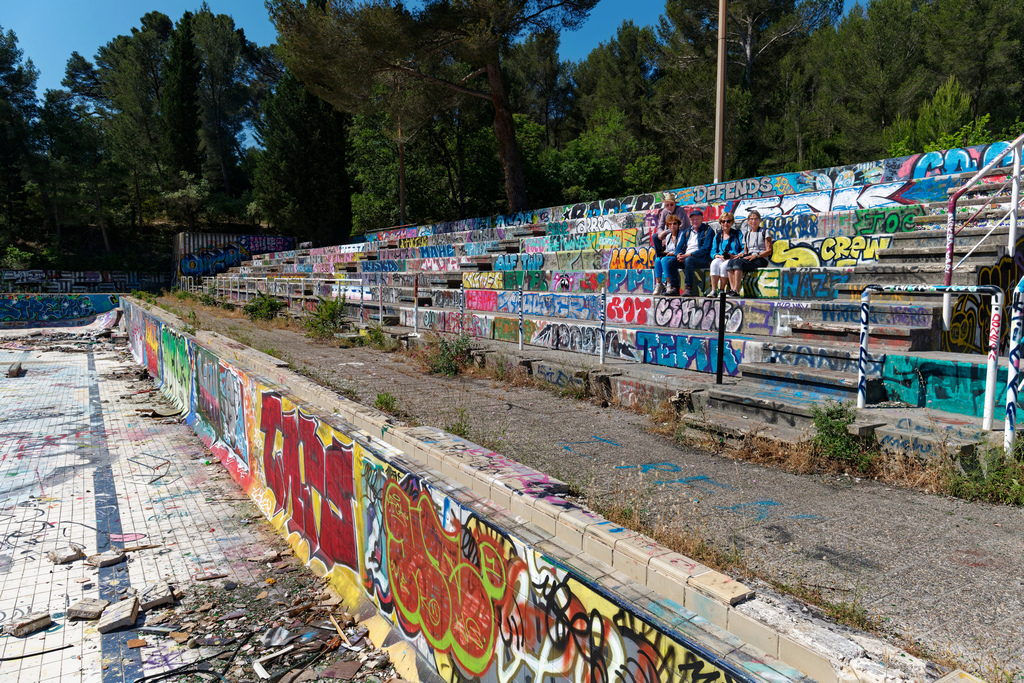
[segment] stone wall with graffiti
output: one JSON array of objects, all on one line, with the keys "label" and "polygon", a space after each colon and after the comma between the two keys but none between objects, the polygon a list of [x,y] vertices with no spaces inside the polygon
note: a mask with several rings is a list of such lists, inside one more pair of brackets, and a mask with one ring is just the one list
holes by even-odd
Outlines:
[{"label": "stone wall with graffiti", "polygon": [[24,292],[37,291],[53,293],[77,293],[128,292],[135,290],[156,290],[171,284],[169,273],[143,273],[131,271],[69,271],[33,269],[35,270],[0,270],[0,290],[8,292]]},{"label": "stone wall with graffiti", "polygon": [[[977,171],[1009,146],[1008,141],[927,153],[844,166],[788,173],[671,190],[677,195],[680,204],[706,207],[705,219],[715,219],[722,211],[729,211],[743,219],[750,210],[756,209],[765,216],[797,216],[810,213],[849,212],[857,214],[861,211],[902,204],[909,205],[947,199],[946,191],[955,181],[938,176]],[[546,208],[517,213],[381,231],[363,236],[367,242],[382,242],[452,233],[543,224],[549,224],[548,235],[571,234],[571,228],[551,230],[550,223],[647,212],[661,207],[664,191],[649,193]],[[837,223],[850,222],[855,234],[893,233],[903,228],[904,217],[837,216]],[[790,238],[804,238],[830,236],[797,234]],[[640,219],[634,217],[631,227],[636,227]],[[609,229],[600,226],[593,231]]]},{"label": "stone wall with graffiti", "polygon": [[[735,649],[730,636],[688,613],[682,606],[637,584],[604,581],[592,562],[585,571],[574,557],[468,492],[436,479],[395,449],[337,416],[323,413],[242,367],[238,362],[167,325],[165,319],[127,301],[126,325],[134,358],[154,371],[164,392],[185,409],[188,422],[306,564],[364,605],[371,604],[415,650],[422,675],[454,682],[613,681],[783,682],[790,679],[746,649],[741,658],[724,657]],[[521,466],[493,452],[431,428],[417,428],[420,443],[457,452],[498,477],[516,479],[519,489],[558,505],[562,511],[589,515],[553,494],[543,475],[523,473]]]},{"label": "stone wall with graffiti", "polygon": [[82,326],[92,323],[98,316],[112,311],[119,306],[119,297],[115,295],[87,294],[50,295],[0,294],[0,328]]},{"label": "stone wall with graffiti", "polygon": [[296,241],[294,237],[270,235],[254,235],[211,233],[178,233],[175,241],[174,260],[177,265],[175,280],[183,276],[192,277],[210,276],[225,272],[229,268],[241,265],[242,261],[256,255],[295,249]]},{"label": "stone wall with graffiti", "polygon": [[[949,329],[942,333],[942,351],[977,354],[988,352],[989,327],[992,315],[992,305],[991,296],[962,295],[954,300]],[[1004,311],[1001,326],[1000,353],[1005,353],[1009,343],[1010,326],[1008,309],[1014,288],[1024,274],[1024,236],[1016,242],[1014,256],[1004,255],[997,263],[978,268],[977,285],[991,285],[1000,288],[1004,295]]]}]

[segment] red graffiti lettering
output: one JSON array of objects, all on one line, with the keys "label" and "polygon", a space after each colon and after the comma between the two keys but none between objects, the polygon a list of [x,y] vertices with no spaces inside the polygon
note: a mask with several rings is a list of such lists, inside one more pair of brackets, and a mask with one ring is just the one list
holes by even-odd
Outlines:
[{"label": "red graffiti lettering", "polygon": [[[358,567],[354,522],[354,482],[352,445],[347,446],[332,437],[332,443],[326,447],[317,433],[319,421],[313,416],[302,414],[299,410],[283,411],[281,397],[268,391],[262,398],[261,430],[264,434],[264,468],[267,487],[273,491],[277,504],[275,514],[286,510],[288,531],[299,533],[309,542],[312,554],[323,560],[329,569],[338,562],[353,569]],[[276,451],[277,434],[281,434],[281,450]]]}]

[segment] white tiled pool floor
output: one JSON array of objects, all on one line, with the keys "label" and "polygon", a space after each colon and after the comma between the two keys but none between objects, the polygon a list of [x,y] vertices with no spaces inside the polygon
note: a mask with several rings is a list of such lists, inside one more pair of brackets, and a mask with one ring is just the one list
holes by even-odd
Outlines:
[{"label": "white tiled pool floor", "polygon": [[[187,591],[198,574],[219,573],[240,584],[256,584],[256,566],[244,558],[264,553],[273,534],[266,525],[254,520],[258,512],[216,461],[206,466],[207,452],[187,425],[138,416],[136,408],[150,404],[150,382],[111,374],[134,366],[112,344],[95,344],[88,352],[66,353],[32,347],[41,342],[23,339],[0,350],[0,625],[38,610],[51,613],[53,626],[25,637],[0,636],[0,681],[131,681],[194,661],[198,653],[165,638],[149,638],[150,646],[129,650],[126,642],[139,634],[131,627],[101,636],[90,621],[70,621],[64,616],[68,607],[83,598],[117,599],[152,582],[166,580]],[[111,547],[158,546],[128,553],[128,562],[98,570],[80,560],[57,566],[46,557],[47,551],[72,543],[82,545],[87,556]],[[6,378],[8,366],[20,360],[26,371],[20,378]],[[145,624],[142,612],[135,627]]]}]

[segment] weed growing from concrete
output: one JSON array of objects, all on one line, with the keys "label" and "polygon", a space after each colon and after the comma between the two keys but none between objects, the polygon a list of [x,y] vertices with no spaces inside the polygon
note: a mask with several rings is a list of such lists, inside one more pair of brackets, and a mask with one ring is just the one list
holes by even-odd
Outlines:
[{"label": "weed growing from concrete", "polygon": [[814,424],[815,433],[811,440],[813,445],[821,456],[848,464],[861,472],[865,472],[871,467],[874,455],[869,451],[865,450],[860,440],[849,432],[848,427],[856,420],[856,409],[852,404],[828,400],[822,405],[812,404],[810,408]]},{"label": "weed growing from concrete", "polygon": [[820,586],[808,583],[801,579],[794,582],[787,582],[768,578],[767,580],[772,586],[781,591],[819,608],[832,621],[865,631],[872,632],[879,632],[882,627],[881,621],[873,615],[861,604],[859,596],[850,601],[841,600],[837,601],[827,597]]},{"label": "weed growing from concrete", "polygon": [[958,468],[951,459],[944,466],[945,491],[951,495],[968,500],[982,500],[1019,506],[1024,505],[1024,463],[1006,460],[1001,450],[983,451],[979,454],[960,458]]},{"label": "weed growing from concrete", "polygon": [[467,335],[462,334],[451,338],[440,337],[435,341],[428,342],[424,358],[429,373],[450,376],[456,376],[471,363],[470,349],[471,345],[471,338]]},{"label": "weed growing from concrete", "polygon": [[149,305],[157,305],[157,297],[153,294],[147,291],[139,290],[133,290],[130,294],[130,296],[143,302],[144,306]]},{"label": "weed growing from concrete", "polygon": [[189,311],[185,318],[185,332],[191,335],[195,335],[199,327],[199,322],[197,314],[194,310],[189,310]]},{"label": "weed growing from concrete", "polygon": [[471,428],[468,416],[468,411],[463,407],[457,407],[454,411],[454,415],[450,415],[443,427],[445,431],[465,439],[471,439]]},{"label": "weed growing from concrete", "polygon": [[380,325],[368,327],[366,333],[367,340],[369,345],[386,352],[391,352],[399,349],[399,344],[392,338],[386,334]]},{"label": "weed growing from concrete", "polygon": [[374,403],[374,407],[392,415],[397,413],[398,407],[398,400],[391,392],[378,393]]}]

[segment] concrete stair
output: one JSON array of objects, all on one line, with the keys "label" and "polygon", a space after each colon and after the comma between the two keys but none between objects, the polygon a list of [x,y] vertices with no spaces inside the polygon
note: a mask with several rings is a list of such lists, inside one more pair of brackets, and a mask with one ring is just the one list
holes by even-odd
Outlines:
[{"label": "concrete stair", "polygon": [[[869,348],[872,343],[877,347],[910,351],[924,351],[935,350],[938,344],[938,335],[936,330],[930,327],[921,327],[898,325],[869,325]],[[795,338],[824,343],[855,346],[859,347],[860,337],[860,323],[822,323],[805,321],[791,324],[792,333]]]}]

